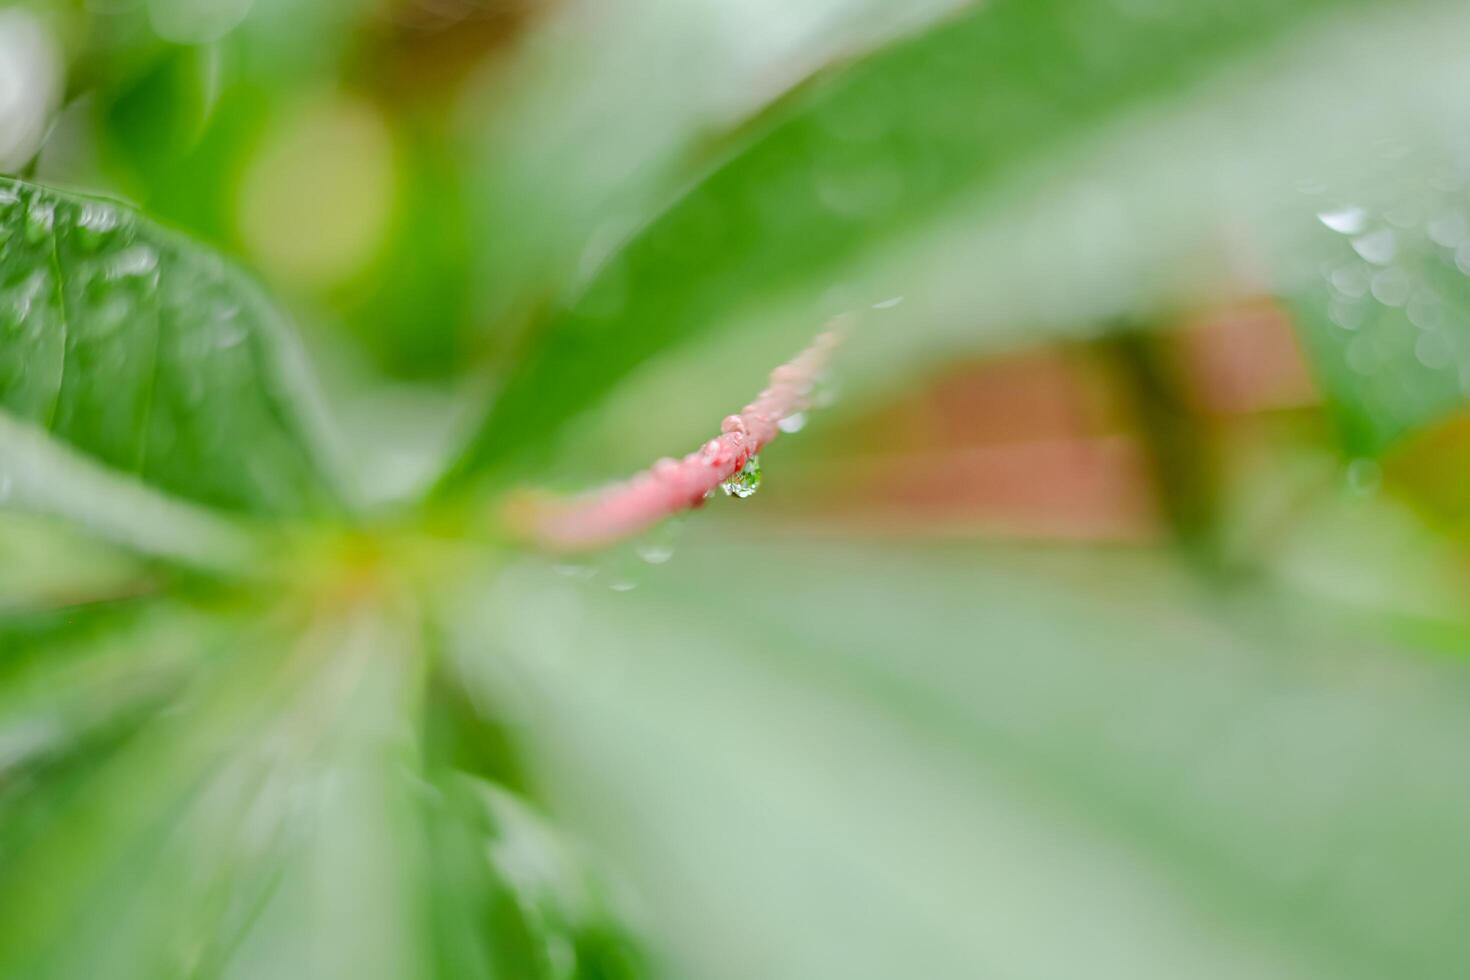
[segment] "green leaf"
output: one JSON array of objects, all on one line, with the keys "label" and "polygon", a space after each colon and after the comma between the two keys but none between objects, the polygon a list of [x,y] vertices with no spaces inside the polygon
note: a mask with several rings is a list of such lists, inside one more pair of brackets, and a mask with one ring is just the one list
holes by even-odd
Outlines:
[{"label": "green leaf", "polygon": [[22,654],[0,666],[0,900],[11,913],[0,922],[0,975],[48,979],[100,974],[120,980],[226,976],[327,978],[514,977],[628,977],[632,956],[566,845],[509,793],[464,773],[421,743],[424,682],[430,665],[413,620],[367,605],[316,614],[310,623],[200,615],[168,602],[86,611],[52,630],[34,629]]},{"label": "green leaf", "polygon": [[877,0],[830,0],[797,6],[754,0],[625,0],[612,18],[597,3],[578,0],[542,14],[499,68],[472,89],[477,122],[474,161],[467,176],[475,189],[476,278],[486,321],[505,330],[580,287],[615,250],[726,152],[742,126],[772,100],[822,68],[921,27],[965,4],[965,0],[919,0],[897,5]]},{"label": "green leaf", "polygon": [[[463,653],[487,691],[511,697],[537,725],[531,757],[563,814],[634,872],[678,977],[892,976],[1430,978],[1452,974],[1470,951],[1458,914],[1470,893],[1460,871],[1470,857],[1470,789],[1461,775],[1470,675],[1463,632],[1453,658],[1385,642],[1383,625],[1347,620],[1301,595],[1249,586],[1214,596],[1156,553],[824,543],[704,534],[621,593],[528,565],[500,579],[489,600],[477,589]],[[491,630],[499,637],[497,665],[479,655]]]},{"label": "green leaf", "polygon": [[464,980],[487,980],[494,977],[551,978],[569,975],[590,980],[628,980],[645,975],[641,954],[626,928],[617,921],[599,879],[588,870],[589,862],[522,801],[490,783],[453,773],[441,773],[435,780],[435,798],[425,817],[434,887],[429,895],[436,956],[434,976]]},{"label": "green leaf", "polygon": [[[1,470],[8,490],[42,506],[51,493],[69,498],[52,506],[75,516],[93,506],[115,510],[139,503],[148,490],[244,514],[301,516],[333,510],[341,498],[328,431],[302,357],[283,318],[252,283],[217,256],[108,202],[75,197],[12,181],[0,181],[0,441],[7,447]],[[186,509],[160,498],[159,506],[181,515]]]},{"label": "green leaf", "polygon": [[66,524],[29,515],[0,513],[0,621],[10,614],[39,610],[62,610],[94,602],[125,598],[148,591],[153,583],[149,570],[133,557],[102,544]]},{"label": "green leaf", "polygon": [[[556,316],[536,337],[451,480],[542,446],[572,416],[594,404],[631,371],[669,347],[731,324],[734,315],[786,290],[835,285],[864,252],[921,229],[958,202],[1066,149],[1081,132],[1094,131],[1214,76],[1319,14],[1366,5],[1328,0],[1225,2],[1156,5],[1143,15],[1126,6],[1059,0],[1005,0],[985,5],[809,88],[773,112],[755,141],[700,184],[610,261],[575,305]],[[815,330],[822,306],[807,306],[809,328]]]}]

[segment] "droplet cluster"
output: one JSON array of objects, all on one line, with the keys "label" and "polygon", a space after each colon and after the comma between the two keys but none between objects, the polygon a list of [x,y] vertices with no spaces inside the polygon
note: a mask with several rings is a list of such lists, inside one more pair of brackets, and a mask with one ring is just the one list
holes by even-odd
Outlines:
[{"label": "droplet cluster", "polygon": [[801,426],[805,411],[812,407],[813,392],[839,339],[837,331],[829,329],[793,360],[774,369],[767,387],[738,413],[726,417],[721,424],[721,433],[681,459],[665,458],[629,480],[576,500],[545,502],[522,514],[523,530],[538,543],[553,550],[568,551],[593,548],[627,537],[676,512],[701,506],[717,488],[740,500],[752,496],[760,486],[761,470],[757,454],[783,430],[782,421],[795,420],[793,431]]},{"label": "droplet cluster", "polygon": [[1423,420],[1452,407],[1470,393],[1470,334],[1458,312],[1470,308],[1470,182],[1462,166],[1449,166],[1431,180],[1401,182],[1393,195],[1366,200],[1319,187],[1312,192],[1323,200],[1316,213],[1324,256],[1319,266],[1321,291],[1310,298],[1325,314],[1320,336],[1329,368],[1325,380],[1337,398],[1357,406],[1374,442],[1382,445]]},{"label": "droplet cluster", "polygon": [[149,224],[121,204],[60,193],[0,178],[0,410],[113,469],[134,474],[177,495],[224,508],[295,513],[322,501],[328,492],[304,436],[286,410],[279,366],[284,362],[285,326],[256,286],[208,250]]}]

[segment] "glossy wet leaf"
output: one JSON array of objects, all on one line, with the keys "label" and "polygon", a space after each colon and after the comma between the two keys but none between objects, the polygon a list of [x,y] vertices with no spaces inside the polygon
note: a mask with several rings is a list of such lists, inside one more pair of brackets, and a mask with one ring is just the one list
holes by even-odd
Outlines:
[{"label": "glossy wet leaf", "polygon": [[[333,509],[340,498],[325,424],[300,351],[279,311],[241,274],[217,255],[155,226],[115,203],[74,197],[9,180],[0,182],[0,416],[12,441],[36,448],[9,450],[11,466],[24,451],[32,458],[74,455],[121,481],[135,481],[170,495],[223,509],[256,514],[301,515]],[[63,447],[53,454],[44,444],[48,439]]]}]

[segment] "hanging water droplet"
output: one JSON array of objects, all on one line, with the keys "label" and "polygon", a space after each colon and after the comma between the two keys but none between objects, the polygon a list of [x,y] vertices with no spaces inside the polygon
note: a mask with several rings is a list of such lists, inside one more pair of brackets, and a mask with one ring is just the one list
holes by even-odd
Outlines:
[{"label": "hanging water droplet", "polygon": [[619,592],[627,592],[631,591],[636,587],[636,583],[627,579],[615,579],[609,583],[609,587],[612,591]]},{"label": "hanging water droplet", "polygon": [[741,499],[745,499],[754,495],[759,489],[763,477],[758,455],[751,455],[746,461],[743,467],[729,479],[721,484],[721,488],[727,496],[734,496]]},{"label": "hanging water droplet", "polygon": [[1320,212],[1316,216],[1325,226],[1334,231],[1344,234],[1356,234],[1366,225],[1367,213],[1363,208],[1355,206],[1348,206]]},{"label": "hanging water droplet", "polygon": [[798,432],[806,425],[806,413],[798,411],[784,417],[778,421],[778,426],[781,431],[789,434]]}]

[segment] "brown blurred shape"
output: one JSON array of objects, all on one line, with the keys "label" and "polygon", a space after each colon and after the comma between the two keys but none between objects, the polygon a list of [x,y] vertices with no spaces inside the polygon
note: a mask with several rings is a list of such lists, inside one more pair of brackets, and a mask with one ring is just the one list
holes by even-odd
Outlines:
[{"label": "brown blurred shape", "polygon": [[1258,300],[1187,316],[1177,328],[1144,337],[1164,369],[1167,406],[1137,390],[1137,380],[1108,342],[1057,345],[950,369],[917,391],[844,421],[808,453],[792,453],[784,462],[770,502],[805,523],[857,526],[867,532],[966,534],[1077,541],[1145,542],[1159,538],[1165,528],[1159,483],[1168,471],[1157,464],[1156,425],[1145,425],[1146,413],[1173,412],[1205,442],[1254,415],[1316,405],[1316,392],[1284,311],[1270,301]]}]

